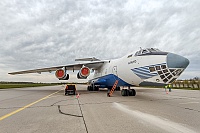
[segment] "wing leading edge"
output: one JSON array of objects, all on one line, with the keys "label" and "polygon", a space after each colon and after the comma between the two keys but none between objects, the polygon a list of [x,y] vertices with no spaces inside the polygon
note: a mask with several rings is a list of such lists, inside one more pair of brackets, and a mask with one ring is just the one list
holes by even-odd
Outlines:
[{"label": "wing leading edge", "polygon": [[67,70],[79,70],[84,66],[88,67],[92,69],[97,69],[102,66],[105,62],[108,62],[106,61],[94,61],[96,62],[82,63],[67,65],[60,66],[45,68],[35,69],[22,71],[7,73],[12,75],[21,74],[35,73],[48,72],[56,71],[58,69],[65,68]]}]

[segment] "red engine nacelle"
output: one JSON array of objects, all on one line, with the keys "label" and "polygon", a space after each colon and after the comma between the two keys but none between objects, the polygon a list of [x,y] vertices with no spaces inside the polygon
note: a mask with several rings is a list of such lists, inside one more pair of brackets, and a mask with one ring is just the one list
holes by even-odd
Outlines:
[{"label": "red engine nacelle", "polygon": [[69,74],[66,74],[65,70],[61,69],[57,69],[59,70],[56,70],[55,75],[59,80],[68,80],[69,78]]},{"label": "red engine nacelle", "polygon": [[85,67],[81,68],[82,69],[78,72],[77,77],[79,79],[86,79],[90,74],[90,69],[88,67]]}]

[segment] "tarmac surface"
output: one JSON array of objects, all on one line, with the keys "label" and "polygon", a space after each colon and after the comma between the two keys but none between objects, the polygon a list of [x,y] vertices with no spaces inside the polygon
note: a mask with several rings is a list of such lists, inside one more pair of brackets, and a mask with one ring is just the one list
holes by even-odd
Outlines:
[{"label": "tarmac surface", "polygon": [[112,97],[107,97],[107,90],[101,90],[97,92],[92,92],[86,91],[86,85],[77,85],[79,95],[79,99],[74,96],[64,96],[64,86],[59,86],[26,88],[6,89],[0,89],[0,132],[3,133],[75,133],[131,133],[167,133],[171,132],[178,133],[191,133],[200,132],[200,91],[194,90],[173,90],[167,94],[164,89],[146,88],[136,88],[137,96],[121,96],[120,91],[115,91]]}]

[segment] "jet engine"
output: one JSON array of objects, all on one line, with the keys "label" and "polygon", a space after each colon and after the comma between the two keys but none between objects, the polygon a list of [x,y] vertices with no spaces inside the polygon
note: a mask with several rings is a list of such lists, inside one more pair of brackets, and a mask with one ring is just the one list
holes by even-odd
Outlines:
[{"label": "jet engine", "polygon": [[57,71],[56,69],[55,76],[60,80],[68,80],[69,78],[69,74],[66,74],[66,71],[62,69],[58,69]]},{"label": "jet engine", "polygon": [[78,73],[77,76],[78,79],[86,79],[90,74],[90,69],[87,67],[82,67]]}]

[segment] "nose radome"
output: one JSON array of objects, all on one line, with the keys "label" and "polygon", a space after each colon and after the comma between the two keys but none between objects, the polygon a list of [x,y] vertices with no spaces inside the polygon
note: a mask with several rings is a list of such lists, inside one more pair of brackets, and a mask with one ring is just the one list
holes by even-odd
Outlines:
[{"label": "nose radome", "polygon": [[167,58],[167,64],[168,68],[184,68],[185,69],[189,64],[189,60],[186,58],[182,56],[176,54],[170,53],[168,53]]}]

